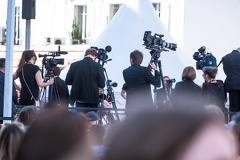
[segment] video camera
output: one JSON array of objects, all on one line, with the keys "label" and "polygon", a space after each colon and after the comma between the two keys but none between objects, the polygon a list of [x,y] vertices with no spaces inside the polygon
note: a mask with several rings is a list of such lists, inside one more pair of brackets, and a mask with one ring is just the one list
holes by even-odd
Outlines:
[{"label": "video camera", "polygon": [[93,48],[97,50],[98,54],[97,59],[98,59],[98,63],[100,63],[102,60],[103,64],[107,62],[108,61],[108,57],[107,52],[111,52],[112,48],[110,45],[106,46],[105,49],[91,46],[93,47],[90,48]]},{"label": "video camera", "polygon": [[215,57],[213,56],[211,52],[207,52],[206,49],[206,48],[207,47],[203,46],[199,48],[197,53],[196,51],[193,55],[193,59],[197,61],[196,64],[196,68],[197,70],[201,70],[205,67],[208,66],[212,66],[216,67],[217,65],[217,61]]},{"label": "video camera", "polygon": [[177,45],[177,44],[165,42],[162,38],[165,36],[161,34],[156,34],[155,32],[154,36],[151,35],[151,31],[145,31],[143,39],[144,43],[143,45],[146,46],[146,49],[155,50],[163,50],[168,51],[165,48],[175,51],[176,51]]},{"label": "video camera", "polygon": [[175,78],[171,79],[170,79],[166,81],[167,84],[171,84],[176,82]]},{"label": "video camera", "polygon": [[[61,58],[57,59],[54,57],[58,57],[62,55],[63,54],[68,54],[68,52],[64,51],[60,51],[60,47],[59,45],[58,51],[54,52],[49,52],[46,54],[39,54],[38,56],[39,58],[43,57],[42,61],[42,65],[46,67],[44,68],[48,71],[47,72],[44,79],[45,82],[51,78],[49,77],[54,77],[52,70],[52,68],[53,68],[57,66],[57,64],[59,64],[63,65],[64,63],[64,58]],[[47,57],[51,57],[52,58],[47,58]]]}]

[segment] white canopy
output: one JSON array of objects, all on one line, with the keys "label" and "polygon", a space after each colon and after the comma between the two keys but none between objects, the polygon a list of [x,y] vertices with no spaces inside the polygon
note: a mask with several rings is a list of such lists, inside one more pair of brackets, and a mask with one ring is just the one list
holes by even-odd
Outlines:
[{"label": "white canopy", "polygon": [[[114,91],[120,91],[123,84],[124,84],[124,80],[122,75],[122,71],[130,65],[129,54],[134,50],[141,50],[144,54],[144,59],[142,65],[147,66],[151,58],[149,51],[143,45],[143,36],[145,31],[152,31],[152,35],[156,33],[164,35],[163,39],[167,42],[171,43],[175,43],[167,31],[164,27],[159,18],[155,12],[154,8],[149,0],[131,0],[122,5],[119,10],[111,21],[107,27],[93,43],[91,46],[95,46],[99,48],[104,48],[108,45],[112,46],[112,51],[108,55],[111,61],[104,65],[108,73],[109,79],[118,83],[118,87]],[[162,65],[163,75],[167,75],[171,78],[175,78],[177,81],[181,81],[181,75],[184,67],[188,65],[186,59],[179,49],[176,51],[162,52],[159,59],[162,61]],[[69,66],[62,71],[61,76],[62,79],[65,79]],[[77,60],[81,60],[84,56],[80,56]]]}]

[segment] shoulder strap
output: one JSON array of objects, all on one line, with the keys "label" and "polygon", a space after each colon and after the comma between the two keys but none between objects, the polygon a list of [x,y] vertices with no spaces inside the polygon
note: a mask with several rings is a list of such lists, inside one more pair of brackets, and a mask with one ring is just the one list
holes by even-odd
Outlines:
[{"label": "shoulder strap", "polygon": [[26,82],[24,75],[23,68],[22,66],[22,73],[23,79],[32,97],[30,98],[33,99],[36,101],[36,100],[31,91],[27,83]]}]

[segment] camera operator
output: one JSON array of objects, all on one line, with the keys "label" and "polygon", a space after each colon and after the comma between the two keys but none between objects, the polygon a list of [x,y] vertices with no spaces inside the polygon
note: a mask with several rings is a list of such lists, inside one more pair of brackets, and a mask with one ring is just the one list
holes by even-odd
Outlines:
[{"label": "camera operator", "polygon": [[226,89],[226,92],[229,92],[229,102],[230,100],[229,111],[232,112],[239,112],[240,110],[240,48],[239,48],[235,50],[234,50],[229,54],[228,54],[224,57],[223,64],[223,69],[226,75],[225,85]]},{"label": "camera operator", "polygon": [[169,102],[170,102],[170,98],[172,94],[172,83],[176,82],[174,80],[176,79],[170,79],[169,76],[164,76],[163,78],[165,90],[165,92],[163,88],[158,89],[157,92],[157,101],[158,107],[162,109],[168,107],[168,105],[171,105],[166,103]]},{"label": "camera operator", "polygon": [[70,68],[67,74],[65,81],[67,85],[72,85],[70,96],[71,100],[71,105],[73,105],[75,101],[76,103],[76,107],[82,107],[95,108],[98,106],[99,102],[99,88],[104,88],[105,84],[105,79],[103,71],[103,67],[95,61],[97,57],[98,53],[97,53],[96,49],[92,48],[86,50],[84,59],[71,64]]},{"label": "camera operator", "polygon": [[15,80],[18,78],[20,78],[21,87],[20,98],[20,104],[23,105],[37,105],[35,104],[39,97],[39,87],[45,87],[50,85],[54,83],[54,79],[52,78],[50,78],[47,82],[43,82],[42,79],[40,71],[38,66],[35,65],[35,63],[37,59],[37,57],[34,51],[32,50],[27,50],[22,53],[22,56],[19,62],[17,71],[14,73],[13,78]]},{"label": "camera operator", "polygon": [[154,63],[150,63],[149,67],[155,71],[155,77],[152,75],[151,70],[147,67],[139,66],[142,62],[143,58],[143,53],[137,50],[134,51],[130,53],[130,64],[132,65],[123,71],[123,76],[127,86],[126,107],[128,109],[134,109],[138,108],[138,109],[142,108],[153,107],[153,103],[150,84],[151,84],[157,87],[160,87],[160,73],[157,69]]},{"label": "camera operator", "polygon": [[64,80],[63,80],[59,77],[61,70],[59,67],[56,67],[52,68],[52,69],[54,77],[54,83],[49,91],[51,96],[49,102],[57,104],[59,106],[64,107],[68,107],[68,103],[69,93],[68,88]]}]

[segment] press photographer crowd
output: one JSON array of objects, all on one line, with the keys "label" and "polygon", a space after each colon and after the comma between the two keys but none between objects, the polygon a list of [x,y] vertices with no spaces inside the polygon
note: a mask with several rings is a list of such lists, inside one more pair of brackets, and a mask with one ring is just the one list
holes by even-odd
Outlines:
[{"label": "press photographer crowd", "polygon": [[[217,65],[217,59],[209,52],[205,46],[200,47],[193,55],[193,59],[196,60],[196,69],[202,71],[202,85],[198,85],[194,81],[197,75],[194,66],[187,66],[183,69],[181,81],[176,82],[177,77],[171,77],[163,74],[164,69],[161,64],[161,53],[169,50],[176,51],[177,44],[167,42],[163,39],[164,35],[158,34],[151,35],[151,31],[145,31],[143,38],[143,44],[150,52],[151,58],[148,66],[141,65],[143,60],[143,51],[135,50],[130,53],[130,66],[122,71],[124,82],[122,88],[121,95],[126,101],[124,112],[125,117],[121,118],[115,99],[114,89],[118,84],[109,79],[105,65],[109,61],[108,54],[112,50],[111,46],[106,46],[105,49],[93,46],[85,51],[84,58],[71,64],[65,79],[59,77],[61,70],[59,65],[64,63],[64,59],[59,57],[67,52],[61,51],[59,46],[58,51],[36,55],[34,50],[24,50],[17,69],[13,75],[12,106],[12,117],[4,117],[4,96],[5,58],[0,58],[0,160],[124,160],[240,160],[240,47],[225,56]],[[226,77],[225,81],[216,79],[219,65],[223,67]],[[35,65],[38,58],[42,58],[42,69]],[[3,123],[10,118],[12,123]],[[20,85],[14,83],[19,78]]]}]

